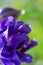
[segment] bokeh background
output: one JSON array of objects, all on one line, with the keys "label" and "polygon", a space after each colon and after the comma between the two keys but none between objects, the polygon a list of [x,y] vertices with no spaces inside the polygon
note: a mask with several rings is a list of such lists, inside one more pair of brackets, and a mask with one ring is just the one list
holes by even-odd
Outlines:
[{"label": "bokeh background", "polygon": [[38,42],[38,46],[35,47],[27,51],[26,53],[31,54],[33,56],[33,60],[32,64],[21,63],[23,64],[20,65],[43,65],[43,0],[0,0],[0,8],[5,7],[13,7],[13,8],[22,10],[23,8],[25,10],[25,14],[24,15],[20,15],[17,20],[22,20],[26,23],[31,25],[32,29],[32,32],[29,34],[28,35],[31,39],[35,38]]}]

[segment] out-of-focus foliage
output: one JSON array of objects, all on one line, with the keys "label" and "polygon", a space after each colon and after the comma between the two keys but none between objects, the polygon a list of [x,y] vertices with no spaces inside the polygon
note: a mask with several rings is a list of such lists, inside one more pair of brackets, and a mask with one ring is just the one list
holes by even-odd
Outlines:
[{"label": "out-of-focus foliage", "polygon": [[[24,9],[25,10],[25,14],[24,15],[20,15],[20,17],[16,20],[22,20],[26,23],[30,24],[32,28],[32,31],[29,35],[30,38],[33,39],[33,37],[36,38],[37,42],[38,40],[38,46],[33,48],[34,49],[31,49],[25,53],[29,53],[32,54],[33,58],[33,63],[28,65],[43,65],[43,0],[0,0],[0,7],[7,7],[5,6],[12,7],[18,9],[22,9],[20,10]],[[27,65],[29,64],[23,63],[21,64],[23,65]]]}]

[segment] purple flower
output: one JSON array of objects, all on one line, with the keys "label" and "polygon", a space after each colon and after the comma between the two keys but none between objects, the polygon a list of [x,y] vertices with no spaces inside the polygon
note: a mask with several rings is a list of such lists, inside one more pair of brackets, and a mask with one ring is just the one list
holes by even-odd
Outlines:
[{"label": "purple flower", "polygon": [[21,62],[32,63],[32,56],[30,54],[26,54],[25,52],[38,44],[37,43],[35,40],[30,40],[30,39],[27,34],[31,32],[31,28],[30,25],[25,24],[23,21],[20,21],[16,22],[15,18],[13,16],[9,16],[7,17],[2,21],[0,23],[0,58],[4,64],[5,65],[10,65],[14,64],[17,65],[21,65]]}]

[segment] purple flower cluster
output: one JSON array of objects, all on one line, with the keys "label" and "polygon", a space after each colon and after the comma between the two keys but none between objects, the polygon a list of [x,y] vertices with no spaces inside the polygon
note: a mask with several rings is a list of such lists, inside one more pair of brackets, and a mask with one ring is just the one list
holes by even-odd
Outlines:
[{"label": "purple flower cluster", "polygon": [[30,25],[25,24],[23,21],[20,21],[16,22],[16,20],[13,16],[9,16],[7,17],[0,22],[0,58],[4,64],[5,65],[13,65],[13,64],[17,65],[21,65],[21,62],[32,63],[32,56],[29,54],[24,53],[31,48],[37,45],[37,42],[34,40],[30,40],[30,39],[27,34],[29,34],[31,32],[31,28]]}]

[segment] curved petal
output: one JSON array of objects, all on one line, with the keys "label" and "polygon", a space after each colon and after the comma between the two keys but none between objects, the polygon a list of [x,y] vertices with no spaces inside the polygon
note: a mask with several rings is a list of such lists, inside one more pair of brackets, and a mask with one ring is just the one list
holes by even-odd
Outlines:
[{"label": "curved petal", "polygon": [[19,57],[21,61],[21,62],[32,63],[32,56],[29,54],[25,54],[18,52]]},{"label": "curved petal", "polygon": [[17,32],[21,32],[19,33],[27,34],[31,32],[31,28],[30,25],[25,24],[21,21],[17,22],[17,24],[15,26],[16,33]]},{"label": "curved petal", "polygon": [[28,54],[24,54],[24,58],[23,56],[22,61],[28,63],[32,63],[32,56]]},{"label": "curved petal", "polygon": [[25,25],[21,25],[23,26],[17,29],[22,33],[27,34],[31,32],[31,28],[30,25],[24,24]]},{"label": "curved petal", "polygon": [[[23,53],[26,52],[28,50],[37,45],[37,41],[33,40],[30,41],[27,44],[25,44],[25,46],[23,46],[21,52],[23,52]],[[26,46],[26,47],[25,47]]]}]

